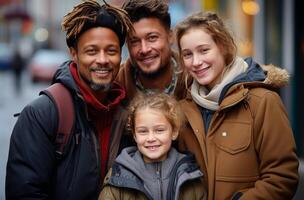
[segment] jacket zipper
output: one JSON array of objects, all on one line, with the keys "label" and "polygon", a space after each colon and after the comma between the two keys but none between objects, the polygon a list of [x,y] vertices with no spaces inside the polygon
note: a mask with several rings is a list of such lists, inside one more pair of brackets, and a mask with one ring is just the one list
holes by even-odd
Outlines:
[{"label": "jacket zipper", "polygon": [[170,179],[168,184],[167,195],[166,194],[167,200],[177,199],[176,198],[177,192],[179,192],[180,191],[176,191],[177,175],[179,167],[183,165],[185,163],[190,162],[188,163],[193,162],[193,159],[190,159],[190,157],[186,156],[176,163],[170,173]]},{"label": "jacket zipper", "polygon": [[94,132],[95,131],[90,130],[92,131],[90,131],[93,139],[94,145],[95,154],[96,158],[96,162],[98,170],[98,182],[99,180],[98,188],[101,189],[102,185],[102,181],[100,180],[101,176],[101,164],[100,166],[101,159],[101,155],[99,153],[98,149],[99,143],[97,138]]},{"label": "jacket zipper", "polygon": [[160,194],[160,200],[163,200],[163,194],[162,187],[161,172],[161,163],[157,163],[156,168],[156,173],[158,181],[159,188]]}]

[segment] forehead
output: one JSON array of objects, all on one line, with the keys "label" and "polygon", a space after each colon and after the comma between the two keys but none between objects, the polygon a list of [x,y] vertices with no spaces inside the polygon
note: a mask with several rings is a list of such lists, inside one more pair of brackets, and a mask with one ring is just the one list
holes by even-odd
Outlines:
[{"label": "forehead", "polygon": [[181,36],[181,37],[179,42],[182,49],[184,48],[188,48],[206,44],[206,45],[210,44],[208,45],[214,44],[214,41],[210,34],[207,32],[202,28],[192,28],[188,30]]},{"label": "forehead", "polygon": [[136,110],[136,116],[138,115],[142,115],[144,116],[148,114],[149,116],[149,114],[157,116],[165,117],[165,112],[162,110],[156,108],[152,108],[148,106],[143,106],[145,107],[141,107]]},{"label": "forehead", "polygon": [[138,21],[133,23],[133,26],[135,30],[135,34],[138,36],[144,35],[155,32],[156,33],[165,34],[169,34],[169,32],[166,28],[161,22],[160,20],[156,18],[151,17],[149,18],[143,18]]},{"label": "forehead", "polygon": [[107,46],[111,45],[118,46],[119,48],[120,42],[119,44],[119,39],[116,33],[112,30],[108,28],[102,27],[97,27],[86,30],[78,39],[77,44],[78,48],[79,47],[91,45]]}]

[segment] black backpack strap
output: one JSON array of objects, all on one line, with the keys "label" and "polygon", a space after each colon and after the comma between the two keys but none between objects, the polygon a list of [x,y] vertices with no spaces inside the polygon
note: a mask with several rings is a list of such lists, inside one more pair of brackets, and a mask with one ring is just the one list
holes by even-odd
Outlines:
[{"label": "black backpack strap", "polygon": [[63,84],[59,83],[55,83],[40,93],[40,94],[44,94],[50,97],[56,105],[58,113],[58,125],[56,137],[55,142],[57,156],[59,160],[63,156],[65,151],[65,147],[69,140],[73,126],[75,117],[74,105],[72,97],[70,92]]}]

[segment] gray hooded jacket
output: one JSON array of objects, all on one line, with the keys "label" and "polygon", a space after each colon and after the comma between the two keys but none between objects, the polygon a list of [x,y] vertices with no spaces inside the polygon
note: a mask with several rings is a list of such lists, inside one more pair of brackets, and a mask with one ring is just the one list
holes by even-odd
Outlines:
[{"label": "gray hooded jacket", "polygon": [[138,151],[136,147],[128,147],[123,150],[121,154],[117,158],[112,168],[111,176],[107,176],[104,184],[120,188],[127,188],[141,192],[149,199],[157,199],[159,200],[164,199],[169,200],[178,199],[181,187],[186,182],[202,178],[203,175],[196,164],[193,156],[189,154],[182,154],[178,152],[172,147],[168,154],[168,157],[165,161],[153,163],[145,163],[140,152]]}]

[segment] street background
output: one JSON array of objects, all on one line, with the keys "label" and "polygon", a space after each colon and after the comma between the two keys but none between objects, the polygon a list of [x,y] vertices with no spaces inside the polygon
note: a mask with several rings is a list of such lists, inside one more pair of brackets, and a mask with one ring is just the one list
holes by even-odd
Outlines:
[{"label": "street background", "polygon": [[[298,188],[298,192],[294,200],[304,199],[304,102],[304,28],[302,20],[304,17],[304,1],[298,0],[169,0],[172,23],[172,27],[182,19],[193,12],[210,10],[218,12],[226,21],[236,39],[239,55],[243,57],[252,56],[257,62],[265,64],[274,64],[287,70],[290,74],[290,81],[288,86],[279,91],[280,95],[287,110],[297,145],[298,154],[301,159],[301,165],[299,169],[301,176],[301,181]],[[0,0],[0,200],[5,199],[4,189],[5,175],[5,170],[8,152],[10,135],[17,118],[12,116],[16,113],[20,112],[25,105],[38,96],[39,91],[47,87],[50,82],[33,82],[29,62],[36,53],[43,49],[54,50],[67,53],[64,34],[60,26],[63,16],[82,0]],[[16,74],[13,69],[12,64],[8,65],[7,61],[12,61],[14,52],[19,52],[23,60],[20,84],[15,81]],[[120,7],[124,0],[106,0]],[[127,50],[123,47],[123,59],[127,58]]]}]

